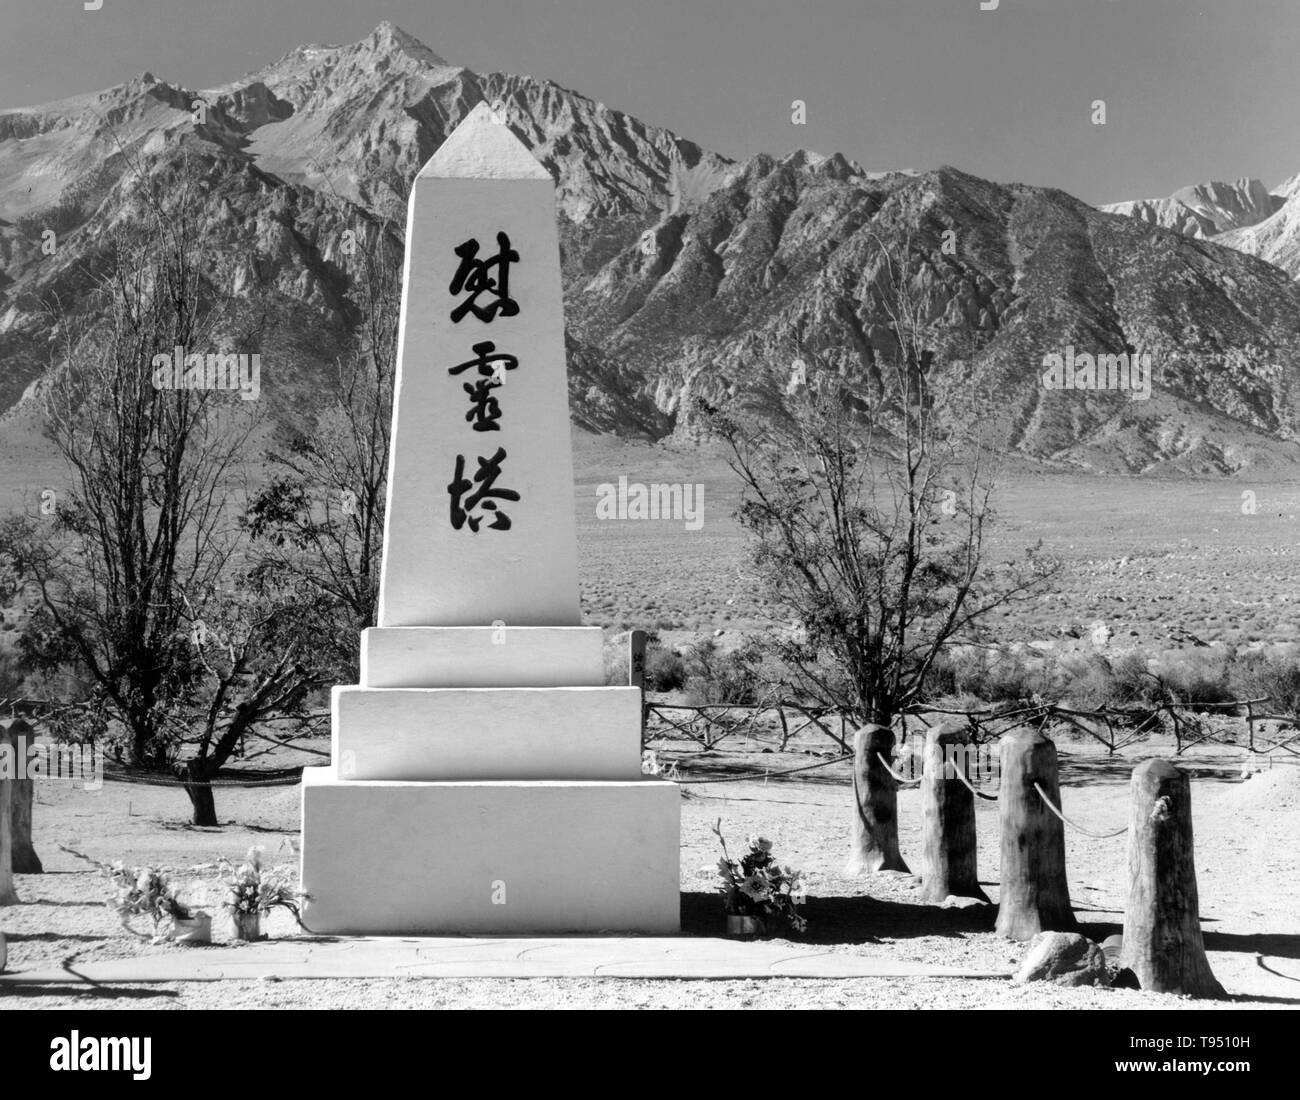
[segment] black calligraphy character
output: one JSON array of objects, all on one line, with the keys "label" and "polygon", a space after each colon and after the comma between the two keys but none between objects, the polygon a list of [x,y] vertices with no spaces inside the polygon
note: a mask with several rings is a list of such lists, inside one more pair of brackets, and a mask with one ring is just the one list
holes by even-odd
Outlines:
[{"label": "black calligraphy character", "polygon": [[[497,238],[499,250],[496,256],[485,260],[478,259],[479,243],[473,237],[454,249],[461,262],[450,285],[450,294],[457,295],[467,291],[470,296],[451,312],[450,317],[453,323],[457,323],[471,310],[481,321],[492,322],[499,313],[507,318],[519,313],[519,306],[509,295],[509,264],[520,260],[518,253],[512,249],[508,235],[498,231]],[[483,306],[476,304],[481,294],[491,294],[497,299]],[[494,267],[498,271],[495,279],[490,273]]]},{"label": "black calligraphy character", "polygon": [[493,377],[498,385],[503,381],[504,371],[517,369],[518,358],[509,354],[496,352],[496,344],[492,341],[484,341],[471,346],[476,354],[475,358],[448,369],[448,374],[455,376],[475,366],[481,377]]},{"label": "black calligraphy character", "polygon": [[501,384],[489,378],[480,378],[472,383],[465,383],[462,388],[471,398],[471,407],[464,418],[471,422],[474,431],[486,431],[501,430],[496,422],[502,417],[498,399],[490,392]]},{"label": "black calligraphy character", "polygon": [[[520,494],[513,490],[495,487],[496,479],[500,476],[502,464],[507,456],[505,449],[500,447],[490,459],[477,457],[479,468],[471,482],[464,475],[464,455],[457,455],[454,481],[447,487],[451,496],[450,515],[453,528],[459,530],[467,523],[472,533],[477,533],[484,516],[470,514],[480,506],[484,511],[493,513],[494,518],[488,529],[509,530],[511,526],[509,516],[498,508],[495,500],[520,501]],[[475,483],[481,487],[469,496],[465,495]]]}]

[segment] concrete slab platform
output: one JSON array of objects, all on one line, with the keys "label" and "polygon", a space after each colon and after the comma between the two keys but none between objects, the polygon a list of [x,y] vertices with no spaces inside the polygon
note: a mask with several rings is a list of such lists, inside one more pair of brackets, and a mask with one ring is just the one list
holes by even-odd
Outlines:
[{"label": "concrete slab platform", "polygon": [[645,778],[628,782],[516,781],[428,783],[338,779],[328,768],[307,768],[303,774],[302,888],[308,896],[303,921],[314,931],[335,935],[437,935],[676,934],[680,929],[680,793],[676,784]]},{"label": "concrete slab platform", "polygon": [[375,937],[348,938],[302,937],[240,946],[166,949],[157,954],[0,975],[0,984],[167,984],[185,981],[428,978],[555,978],[700,979],[801,978],[818,979],[954,977],[976,979],[1010,979],[1010,971],[982,971],[865,957],[817,947],[696,937],[551,937],[547,938]]}]

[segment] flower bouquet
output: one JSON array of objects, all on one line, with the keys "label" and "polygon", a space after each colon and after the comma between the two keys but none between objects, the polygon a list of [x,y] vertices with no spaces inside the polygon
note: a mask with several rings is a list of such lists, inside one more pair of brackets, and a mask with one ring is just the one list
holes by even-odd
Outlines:
[{"label": "flower bouquet", "polygon": [[301,896],[289,882],[287,872],[264,869],[261,859],[262,848],[254,847],[248,851],[245,862],[236,867],[224,859],[220,864],[225,874],[223,881],[228,891],[223,906],[232,917],[236,941],[255,941],[264,938],[261,932],[261,917],[275,908],[286,908],[300,923],[299,904]]},{"label": "flower bouquet", "polygon": [[803,899],[801,872],[777,863],[772,854],[772,841],[754,835],[747,839],[748,851],[737,861],[731,859],[722,833],[720,818],[712,828],[722,844],[723,855],[718,864],[729,934],[739,936],[774,935],[784,927],[795,933],[804,932],[808,922],[796,912]]},{"label": "flower bouquet", "polygon": [[180,901],[165,871],[150,867],[126,868],[120,860],[99,867],[113,889],[107,905],[117,913],[125,929],[135,935],[141,935],[130,924],[131,919],[138,916],[147,916],[152,922],[155,940],[170,938],[168,931],[175,928],[177,922],[193,921],[200,915]]}]

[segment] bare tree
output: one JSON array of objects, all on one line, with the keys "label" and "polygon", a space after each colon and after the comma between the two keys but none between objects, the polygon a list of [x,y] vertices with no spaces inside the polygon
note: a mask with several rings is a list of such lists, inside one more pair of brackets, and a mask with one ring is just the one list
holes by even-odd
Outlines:
[{"label": "bare tree", "polygon": [[36,595],[22,639],[27,658],[39,667],[74,667],[94,684],[88,710],[98,734],[118,725],[126,732],[120,749],[135,765],[173,772],[185,782],[197,824],[217,824],[209,780],[237,750],[254,724],[300,706],[305,691],[320,680],[305,656],[312,651],[305,635],[292,627],[302,617],[292,593],[258,592],[256,614],[244,607],[222,637],[220,660],[209,643],[208,630],[241,602],[232,594],[243,552],[235,489],[256,421],[250,403],[206,385],[161,386],[156,362],[182,351],[219,348],[233,339],[223,293],[209,281],[192,211],[201,203],[193,174],[185,163],[167,179],[138,172],[139,221],[118,232],[86,308],[75,314],[54,304],[51,320],[61,340],[46,399],[47,431],[67,466],[70,483],[51,522],[12,516],[0,534],[0,556]]},{"label": "bare tree", "polygon": [[994,481],[989,450],[978,436],[959,431],[952,403],[963,392],[946,387],[933,368],[935,358],[906,274],[883,247],[877,294],[896,339],[840,371],[810,347],[793,348],[769,363],[762,382],[745,398],[706,412],[744,489],[738,519],[755,537],[755,569],[775,599],[789,607],[796,624],[774,643],[792,690],[861,724],[856,745],[853,839],[849,864],[851,871],[907,870],[897,845],[896,782],[890,774],[895,743],[894,722],[924,695],[928,675],[947,646],[976,636],[992,611],[1039,592],[1052,572],[1034,548],[1019,562],[990,563],[985,544]]},{"label": "bare tree", "polygon": [[174,730],[177,756],[172,770],[182,779],[194,806],[194,824],[217,825],[211,781],[233,756],[245,756],[246,739],[251,737],[279,746],[290,738],[259,733],[259,726],[281,730],[280,722],[290,721],[289,735],[317,729],[319,715],[309,715],[307,705],[313,692],[329,683],[329,674],[314,647],[316,619],[310,593],[262,582],[254,572],[224,591],[208,592],[202,604],[194,608],[189,640],[199,669],[195,685],[168,716]]},{"label": "bare tree", "polygon": [[320,613],[315,632],[339,676],[357,677],[357,632],[375,624],[381,559],[400,294],[400,241],[388,224],[361,229],[353,287],[360,322],[355,350],[337,363],[323,408],[316,414],[309,428],[267,457],[279,473],[253,498],[248,511],[249,528],[260,549],[259,573],[263,578],[282,577],[313,594],[313,605]]}]

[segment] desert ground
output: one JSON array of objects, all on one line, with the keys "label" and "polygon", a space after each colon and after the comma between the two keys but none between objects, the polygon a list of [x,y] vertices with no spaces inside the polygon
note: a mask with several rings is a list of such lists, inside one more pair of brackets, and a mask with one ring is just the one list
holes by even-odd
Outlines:
[{"label": "desert ground", "polygon": [[[852,878],[842,873],[852,797],[846,763],[781,777],[683,786],[682,825],[683,930],[687,935],[721,936],[724,923],[714,880],[719,844],[711,829],[718,819],[734,850],[750,832],[769,836],[780,859],[806,871],[809,929],[795,941],[869,957],[990,970],[1013,970],[1026,949],[993,933],[994,906],[946,907],[917,901],[915,877],[898,872]],[[1,914],[10,945],[9,970],[165,951],[219,951],[232,934],[223,916],[215,917],[213,947],[187,948],[130,937],[104,905],[105,886],[98,872],[59,845],[98,860],[167,866],[193,897],[219,896],[214,860],[261,845],[269,862],[293,866],[299,811],[297,787],[220,790],[218,830],[190,827],[184,795],[178,789],[108,782],[96,793],[47,782],[38,785],[34,837],[48,873],[16,878],[23,904]],[[0,985],[0,1007],[154,1007],[589,1007],[935,1007],[1204,1008],[1207,1002],[1132,990],[1022,985],[1000,980],[930,979],[652,981],[613,979],[264,981],[135,986],[94,990]],[[1278,763],[1242,780],[1240,753],[1217,744],[1190,749],[1179,761],[1191,771],[1202,923],[1210,965],[1238,1008],[1300,1006],[1300,765]],[[1142,757],[1172,753],[1172,746],[1146,742],[1112,758],[1097,746],[1062,739],[1062,802],[1067,815],[1089,830],[1107,832],[1127,821],[1128,775]],[[1072,900],[1085,934],[1097,941],[1121,930],[1127,886],[1126,837],[1099,840],[1066,830],[1067,865]],[[682,780],[721,779],[765,769],[775,772],[834,756],[833,747],[808,735],[777,754],[758,741],[725,743],[709,753],[683,740],[658,744],[658,756]],[[997,804],[977,801],[980,879],[992,902],[998,900]],[[909,788],[898,795],[903,854],[915,871],[920,839],[919,793]],[[298,935],[291,916],[275,912],[266,927],[273,937]]]},{"label": "desert ground", "polygon": [[[993,553],[1014,553],[1038,541],[1065,566],[1057,591],[997,623],[1001,641],[1051,639],[1072,626],[1103,620],[1112,634],[1107,651],[1189,649],[1201,643],[1253,645],[1296,642],[1295,589],[1300,484],[1105,478],[1017,469],[1003,481]],[[840,750],[824,736],[805,735],[785,748],[732,738],[711,752],[679,739],[654,746],[682,787],[683,929],[689,935],[721,935],[724,924],[714,883],[717,820],[734,846],[751,832],[770,836],[780,859],[807,872],[807,942],[862,955],[1011,971],[1025,949],[993,934],[993,910],[920,904],[911,874],[843,875],[852,797],[847,763],[765,780],[698,783],[829,760]],[[746,536],[732,518],[739,492],[718,454],[690,446],[631,444],[576,432],[576,497],[585,615],[612,635],[631,626],[652,629],[670,646],[721,633],[728,641],[785,619],[780,603],[757,590],[746,566]],[[40,783],[35,808],[35,841],[48,873],[17,878],[23,905],[0,911],[13,970],[138,953],[191,950],[128,936],[104,904],[105,886],[97,871],[60,847],[100,860],[163,866],[198,889],[217,885],[212,861],[261,845],[269,862],[293,865],[300,810],[297,787],[219,790],[217,829],[192,828],[180,789],[109,782],[97,793]],[[144,986],[96,991],[0,987],[0,1006],[313,1007],[529,1006],[542,1007],[1200,1007],[1202,1002],[1119,989],[1071,989],[988,980],[912,979],[713,981],[442,980],[267,982]],[[1300,758],[1280,752],[1250,779],[1242,779],[1243,750],[1205,742],[1177,758],[1192,773],[1201,914],[1211,966],[1238,1006],[1300,1006]],[[1174,745],[1147,738],[1111,757],[1095,743],[1062,736],[1062,796],[1067,814],[1097,832],[1117,828],[1127,820],[1128,776],[1140,759],[1174,754]],[[1073,902],[1085,932],[1098,941],[1120,930],[1127,887],[1126,838],[1097,840],[1067,829],[1067,865]],[[597,520],[597,486],[622,477],[638,482],[703,483],[704,525],[694,532],[679,521]],[[32,456],[9,453],[0,457],[24,474],[6,485],[6,506],[32,501],[54,475]],[[996,804],[978,805],[980,877],[996,903],[998,871]],[[916,871],[921,823],[916,790],[899,794],[902,851]],[[321,757],[287,752],[259,764],[319,764]],[[277,912],[267,928],[273,936],[295,935],[292,918]],[[220,917],[213,928],[218,943],[231,934]]]},{"label": "desert ground", "polygon": [[[1155,651],[1215,642],[1250,646],[1300,641],[1295,577],[1300,573],[1300,483],[1232,479],[1206,480],[1105,477],[1008,465],[998,480],[988,544],[992,558],[1017,556],[1041,540],[1043,551],[1060,562],[1063,570],[1054,591],[1010,610],[993,625],[1007,643],[1053,638],[1061,627],[1105,621],[1115,645]],[[585,613],[594,624],[658,629],[668,639],[703,630],[735,630],[787,622],[780,606],[756,589],[747,566],[747,536],[733,518],[740,490],[720,453],[705,448],[627,443],[575,432],[577,512]],[[704,522],[698,531],[679,521],[598,520],[596,487],[622,476],[631,482],[704,484]]]},{"label": "desert ground", "polygon": [[[1114,644],[1154,651],[1214,642],[1247,646],[1300,642],[1300,623],[1294,579],[1300,571],[1300,482],[1268,480],[1100,476],[1007,462],[998,479],[988,543],[991,559],[1018,556],[1036,543],[1063,567],[1054,591],[1010,609],[994,624],[1000,640],[1010,643],[1053,638],[1062,628],[1106,621]],[[706,445],[630,441],[574,429],[575,503],[584,614],[588,622],[615,630],[635,627],[657,631],[673,645],[707,633],[789,624],[784,608],[757,587],[748,566],[747,536],[733,517],[741,492],[719,449]],[[68,478],[34,424],[13,416],[0,427],[0,512],[38,510],[43,490],[62,491]],[[703,523],[694,531],[681,520],[613,520],[597,518],[598,486],[616,484],[622,475],[631,483],[703,485]],[[250,454],[247,473],[255,486],[266,466]]]}]

